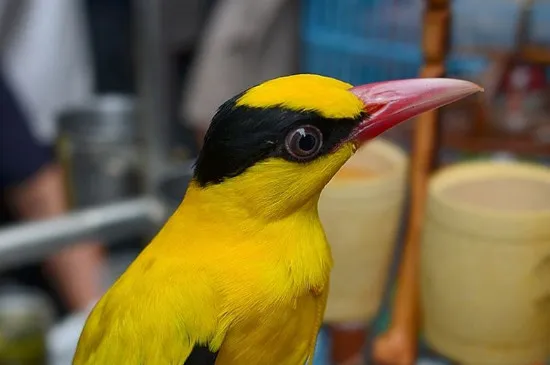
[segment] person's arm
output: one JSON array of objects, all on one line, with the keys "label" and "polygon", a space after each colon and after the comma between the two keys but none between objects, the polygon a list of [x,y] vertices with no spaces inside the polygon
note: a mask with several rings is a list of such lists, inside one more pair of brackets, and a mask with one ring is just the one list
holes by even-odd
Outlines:
[{"label": "person's arm", "polygon": [[[75,311],[85,308],[102,294],[102,279],[104,255],[100,242],[86,241],[73,245],[46,259],[44,263],[44,270],[48,277],[52,278],[53,284],[68,308]],[[62,169],[56,163],[50,163],[40,168],[37,172],[23,182],[7,190],[7,195],[12,209],[21,220],[36,220],[50,218],[67,212],[63,175]]]},{"label": "person's arm", "polygon": [[[0,71],[0,188],[6,195],[6,201],[13,212],[20,220],[31,220],[49,218],[67,212],[67,207],[62,170],[54,161],[51,151],[37,142],[27,124],[25,116],[18,104],[16,99]],[[71,310],[83,309],[102,294],[103,253],[100,244],[96,242],[83,242],[62,251],[46,260],[45,269],[52,279],[67,307]]]}]

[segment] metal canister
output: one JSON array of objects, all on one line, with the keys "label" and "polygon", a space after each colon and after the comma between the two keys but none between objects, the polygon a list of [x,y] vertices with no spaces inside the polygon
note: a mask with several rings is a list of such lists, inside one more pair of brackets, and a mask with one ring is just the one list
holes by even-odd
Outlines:
[{"label": "metal canister", "polygon": [[53,323],[54,313],[52,304],[48,297],[41,292],[17,287],[5,289],[0,293],[0,365],[45,365],[47,361],[46,335],[48,330]]},{"label": "metal canister", "polygon": [[138,158],[137,124],[134,98],[117,94],[101,96],[80,107],[66,110],[60,114],[59,121],[58,156],[64,167],[66,176],[69,197],[72,208],[81,208],[115,201],[135,196],[139,192],[140,186]]}]

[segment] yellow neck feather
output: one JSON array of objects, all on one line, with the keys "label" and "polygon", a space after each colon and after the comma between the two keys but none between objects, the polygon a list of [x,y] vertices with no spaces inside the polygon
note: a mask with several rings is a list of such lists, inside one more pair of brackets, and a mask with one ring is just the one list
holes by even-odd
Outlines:
[{"label": "yellow neck feather", "polygon": [[[182,203],[163,231],[159,235],[165,237],[158,241],[165,242],[172,255],[189,255],[189,252],[197,252],[211,260],[218,260],[220,265],[242,265],[243,261],[266,262],[264,269],[280,273],[281,282],[278,287],[282,290],[290,290],[297,293],[301,293],[314,287],[321,288],[328,282],[332,261],[330,250],[317,211],[317,201],[318,197],[314,197],[299,209],[288,215],[268,221],[265,216],[255,216],[245,207],[240,205],[239,200],[233,199],[235,192],[230,191],[220,183],[217,188],[203,189],[192,183]],[[230,252],[231,260],[224,259],[226,252]]]}]

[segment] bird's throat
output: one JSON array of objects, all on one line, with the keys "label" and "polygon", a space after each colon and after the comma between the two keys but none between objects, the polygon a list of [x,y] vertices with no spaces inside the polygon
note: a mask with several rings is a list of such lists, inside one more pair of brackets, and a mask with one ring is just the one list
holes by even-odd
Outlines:
[{"label": "bird's throat", "polygon": [[[309,201],[293,213],[270,221],[266,216],[252,216],[250,211],[220,194],[220,191],[204,189],[191,185],[184,200],[172,218],[170,225],[177,226],[185,240],[185,245],[192,249],[199,249],[203,252],[210,251],[221,258],[226,251],[228,255],[232,255],[232,261],[237,262],[240,258],[234,256],[234,252],[239,252],[243,261],[264,262],[265,270],[272,270],[280,273],[281,280],[292,286],[292,290],[298,292],[308,290],[314,287],[322,287],[328,282],[332,261],[330,250],[317,211],[317,197]],[[186,246],[180,249],[187,250]]]}]

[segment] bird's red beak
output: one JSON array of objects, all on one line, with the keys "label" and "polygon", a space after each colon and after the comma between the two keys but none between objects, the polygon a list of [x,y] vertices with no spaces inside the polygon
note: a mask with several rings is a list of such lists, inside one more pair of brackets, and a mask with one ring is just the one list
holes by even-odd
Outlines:
[{"label": "bird's red beak", "polygon": [[371,139],[392,127],[411,118],[415,117],[424,112],[441,107],[475,93],[483,90],[480,86],[468,81],[444,78],[418,78],[374,83],[353,87],[350,91],[363,101],[365,111],[367,115],[363,122],[351,133],[350,138],[361,143]]}]

